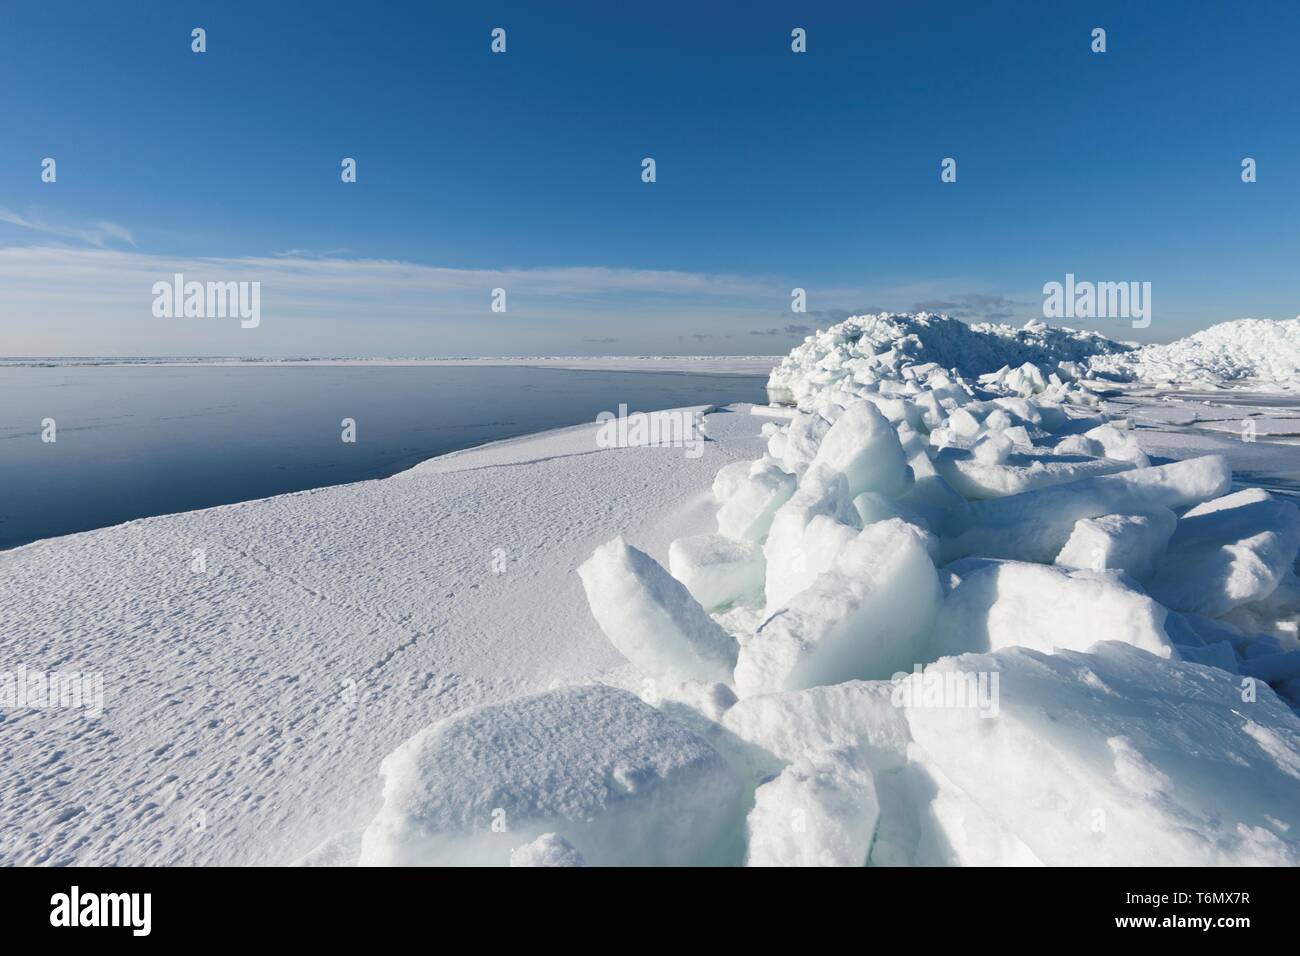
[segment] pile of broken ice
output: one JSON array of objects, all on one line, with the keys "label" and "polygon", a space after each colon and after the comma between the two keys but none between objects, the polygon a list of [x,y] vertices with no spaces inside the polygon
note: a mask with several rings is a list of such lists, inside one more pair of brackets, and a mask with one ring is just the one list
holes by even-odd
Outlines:
[{"label": "pile of broken ice", "polygon": [[[1079,365],[1099,344],[1038,328],[1027,330],[1036,361],[973,378],[925,356],[968,334],[932,316],[855,318],[810,337],[772,375],[796,409],[764,426],[766,455],[723,467],[714,481],[718,530],[673,542],[667,568],[619,538],[602,545],[578,571],[599,627],[654,689],[640,696],[605,685],[565,689],[459,714],[416,737],[386,759],[384,807],[364,836],[363,863],[879,865],[908,864],[1300,864],[1300,643],[1298,639],[1300,511],[1260,490],[1234,491],[1226,460],[1210,456],[1153,467],[1123,423],[1108,421]],[[978,347],[1017,354],[1003,333]]]}]

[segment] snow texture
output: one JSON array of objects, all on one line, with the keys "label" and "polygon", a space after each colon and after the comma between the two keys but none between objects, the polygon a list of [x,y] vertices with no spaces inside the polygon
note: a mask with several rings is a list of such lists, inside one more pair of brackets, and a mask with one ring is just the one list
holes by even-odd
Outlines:
[{"label": "snow texture", "polygon": [[[380,806],[379,763],[419,730],[469,707],[593,679],[628,665],[591,617],[576,569],[601,544],[621,534],[664,563],[672,540],[712,529],[708,490],[719,468],[762,454],[761,420],[742,407],[707,415],[709,437],[698,460],[670,448],[601,448],[595,423],[514,439],[432,459],[398,476],[140,521],[0,552],[0,672],[67,670],[103,674],[104,708],[97,718],[78,708],[12,708],[0,697],[0,863],[30,865],[278,865],[293,862],[356,862],[361,834]],[[205,551],[205,571],[191,570],[197,548]]]},{"label": "snow texture", "polygon": [[1264,599],[1275,591],[1283,576],[1292,569],[1300,543],[1300,510],[1291,502],[1280,500],[1260,489],[1249,489],[1204,503],[1184,513],[1169,543],[1169,551],[1148,586],[1152,594],[1173,609],[1219,617],[1240,605]]}]

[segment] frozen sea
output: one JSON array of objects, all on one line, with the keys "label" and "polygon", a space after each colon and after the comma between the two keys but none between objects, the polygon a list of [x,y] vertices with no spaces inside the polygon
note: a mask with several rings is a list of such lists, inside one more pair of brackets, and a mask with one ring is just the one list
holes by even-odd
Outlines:
[{"label": "frozen sea", "polygon": [[[765,374],[734,375],[520,366],[440,365],[219,366],[199,365],[102,365],[0,368],[0,549],[155,515],[181,512],[319,487],[390,476],[434,456],[498,440],[586,422],[625,403],[631,411],[764,400]],[[356,443],[342,441],[344,418],[356,420]],[[44,419],[55,421],[56,442],[41,441]]]}]

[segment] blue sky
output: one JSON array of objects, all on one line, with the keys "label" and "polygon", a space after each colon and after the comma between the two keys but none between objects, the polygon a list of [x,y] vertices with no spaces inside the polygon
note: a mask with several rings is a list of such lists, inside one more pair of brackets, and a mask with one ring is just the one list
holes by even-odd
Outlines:
[{"label": "blue sky", "polygon": [[[1299,5],[1292,3],[822,3],[486,4],[66,3],[12,5],[0,43],[4,143],[0,150],[0,354],[120,354],[371,355],[785,352],[811,326],[852,310],[938,307],[967,318],[1023,321],[1041,314],[1043,284],[1073,272],[1081,279],[1152,282],[1153,325],[1140,334],[1114,318],[1087,324],[1116,337],[1167,340],[1229,318],[1293,318],[1300,310]],[[150,285],[180,269],[191,279],[262,281],[263,321],[254,331],[223,320],[153,318]],[[790,312],[791,287],[807,288],[809,315]],[[339,161],[356,157],[358,183],[340,183]],[[507,313],[489,311],[491,288],[507,288]],[[190,52],[190,29],[207,29],[208,52]],[[808,53],[791,53],[790,30],[807,29]],[[940,183],[942,158],[958,160],[957,183]],[[1259,182],[1241,183],[1240,161],[1257,159]],[[1090,30],[1107,29],[1107,53],[1090,52]],[[492,55],[489,32],[506,28],[507,53]],[[58,182],[41,183],[40,161],[57,159]],[[640,181],[644,156],[656,158],[658,182]]]}]

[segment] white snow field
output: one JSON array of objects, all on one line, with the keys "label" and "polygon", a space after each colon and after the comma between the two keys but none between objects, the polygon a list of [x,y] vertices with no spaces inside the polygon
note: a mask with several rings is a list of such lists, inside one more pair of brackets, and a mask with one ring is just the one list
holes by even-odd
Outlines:
[{"label": "white snow field", "polygon": [[1093,368],[1135,352],[1090,332],[970,325],[925,314],[856,317],[812,335],[771,373],[780,407],[736,406],[709,411],[702,456],[667,447],[600,448],[594,423],[441,457],[393,478],[140,521],[0,553],[2,660],[36,669],[104,674],[104,710],[0,707],[0,863],[199,863],[613,865],[1300,865],[1300,510],[1300,450],[1282,437],[1300,409],[1283,382],[1230,391],[1196,378],[1177,387]]},{"label": "white snow field", "polygon": [[[763,419],[740,407],[708,414],[702,456],[667,447],[601,448],[594,423],[442,456],[393,477],[151,519],[0,551],[0,670],[102,673],[105,709],[97,719],[75,708],[0,707],[0,862],[11,864],[283,864],[298,860],[356,862],[363,832],[384,805],[380,763],[404,741],[466,708],[593,680],[625,663],[590,616],[577,570],[598,545],[620,534],[666,565],[669,543],[712,523],[710,489],[716,472],[733,460],[761,455]],[[205,551],[206,571],[192,572],[195,548]]]}]

